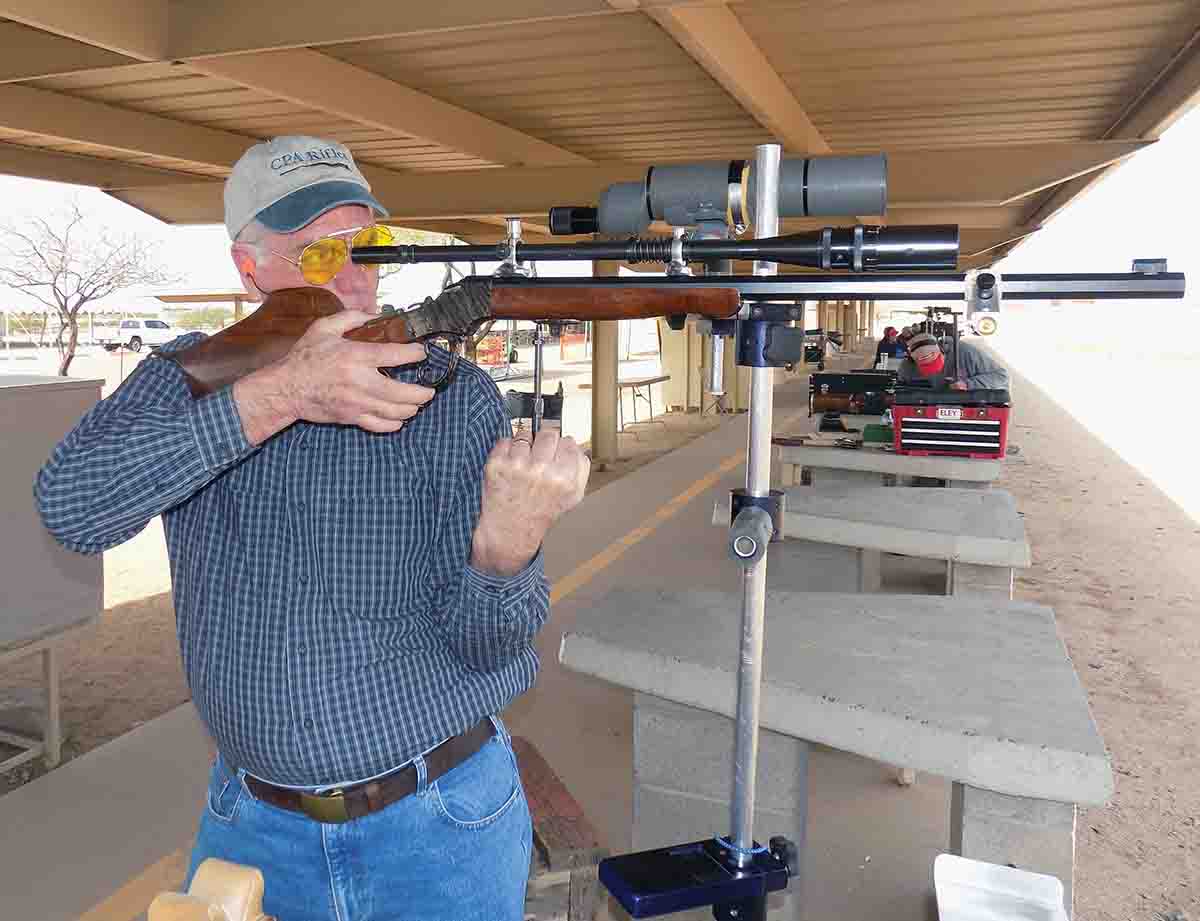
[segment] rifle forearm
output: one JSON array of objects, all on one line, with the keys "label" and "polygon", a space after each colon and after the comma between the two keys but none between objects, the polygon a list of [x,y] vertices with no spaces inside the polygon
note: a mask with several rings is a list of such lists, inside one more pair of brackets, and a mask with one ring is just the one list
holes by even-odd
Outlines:
[{"label": "rifle forearm", "polygon": [[615,287],[546,286],[535,288],[513,284],[493,287],[491,299],[492,315],[499,319],[534,320],[573,320],[577,321],[643,319],[677,314],[695,314],[714,319],[722,319],[735,315],[741,301],[735,288],[636,289]]}]

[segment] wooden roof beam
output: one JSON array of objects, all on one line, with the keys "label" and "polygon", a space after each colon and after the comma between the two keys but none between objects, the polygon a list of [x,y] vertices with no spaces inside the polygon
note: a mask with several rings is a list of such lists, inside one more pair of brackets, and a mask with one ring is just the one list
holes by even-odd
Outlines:
[{"label": "wooden roof beam", "polygon": [[98,47],[50,33],[15,22],[0,22],[0,83],[37,79],[88,70],[137,63],[134,59]]},{"label": "wooden roof beam", "polygon": [[[168,60],[168,16],[170,0],[25,0],[0,0],[0,16],[60,36],[81,42],[141,61]],[[206,3],[195,4],[202,10]]]},{"label": "wooden roof beam", "polygon": [[898,208],[949,204],[990,206],[1006,204],[1109,165],[1127,157],[1154,142],[1146,139],[954,148],[925,151],[899,151],[889,154],[889,206]]},{"label": "wooden roof beam", "polygon": [[195,175],[152,168],[128,163],[118,160],[84,156],[0,143],[0,174],[99,188],[117,188],[131,186],[166,185],[175,182],[194,183],[198,179]]},{"label": "wooden roof beam", "polygon": [[85,143],[129,154],[164,157],[192,164],[229,168],[256,139],[233,133],[183,122],[173,119],[28,86],[8,84],[0,86],[0,126],[65,141]]},{"label": "wooden roof beam", "polygon": [[[889,223],[903,223],[918,212],[960,215],[964,226],[1018,226],[1029,222],[1013,217],[1028,206],[1021,199],[1036,188],[1061,181],[1086,169],[1093,169],[1141,146],[1141,142],[1095,143],[897,152],[890,157],[891,206],[886,217]],[[521,167],[433,173],[403,173],[365,166],[364,172],[378,195],[400,220],[427,220],[501,218],[507,215],[530,216],[539,221],[553,205],[594,205],[601,191],[612,183],[644,178],[646,164],[607,161],[579,167]],[[817,218],[816,227],[831,221]],[[1011,153],[1008,161],[1001,152]]]},{"label": "wooden roof beam", "polygon": [[804,109],[735,15],[724,3],[705,3],[675,4],[634,0],[609,0],[616,9],[640,8],[655,21],[756,120],[771,132],[789,154],[828,154],[831,149]]}]

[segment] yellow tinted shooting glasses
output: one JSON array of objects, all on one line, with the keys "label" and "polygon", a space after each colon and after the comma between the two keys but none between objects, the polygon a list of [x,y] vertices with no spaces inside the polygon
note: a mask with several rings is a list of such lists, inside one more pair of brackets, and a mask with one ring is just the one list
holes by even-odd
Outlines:
[{"label": "yellow tinted shooting glasses", "polygon": [[[385,246],[394,244],[394,235],[392,229],[385,225],[371,225],[363,228],[355,228],[317,239],[307,245],[301,250],[298,260],[272,250],[273,254],[297,266],[306,281],[315,285],[324,285],[333,279],[349,261],[351,248],[363,246]],[[354,234],[350,239],[345,239],[348,234]]]}]

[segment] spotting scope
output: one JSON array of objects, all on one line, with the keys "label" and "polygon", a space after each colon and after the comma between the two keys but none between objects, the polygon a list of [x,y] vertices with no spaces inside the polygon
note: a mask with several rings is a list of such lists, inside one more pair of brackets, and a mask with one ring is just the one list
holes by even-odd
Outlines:
[{"label": "spotting scope", "polygon": [[[553,207],[549,215],[551,232],[556,235],[593,234],[620,236],[643,233],[652,221],[663,221],[678,228],[711,222],[743,228],[754,223],[752,208],[758,184],[753,161],[735,160],[650,166],[641,181],[615,183],[603,191],[597,207]],[[884,215],[887,201],[887,161],[884,155],[793,158],[781,161],[778,189],[778,217],[785,218],[832,216]]]}]

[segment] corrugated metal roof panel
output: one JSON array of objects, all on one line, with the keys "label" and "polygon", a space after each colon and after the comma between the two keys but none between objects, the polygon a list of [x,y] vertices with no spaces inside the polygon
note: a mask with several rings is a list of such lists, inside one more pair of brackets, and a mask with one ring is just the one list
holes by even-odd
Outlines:
[{"label": "corrugated metal roof panel", "polygon": [[1200,4],[1183,0],[1132,3],[1089,0],[1015,0],[1005,3],[964,3],[947,0],[868,0],[855,4],[853,17],[839,6],[756,1],[732,7],[739,19],[835,150],[848,146],[919,146],[932,138],[939,146],[1048,140],[1095,139],[1102,135],[1134,92],[1147,83],[1200,24]]},{"label": "corrugated metal roof panel", "polygon": [[712,150],[736,152],[767,138],[767,132],[660,28],[640,13],[607,17],[466,30],[444,35],[417,35],[325,47],[321,51],[592,159],[681,158]]},{"label": "corrugated metal roof panel", "polygon": [[[412,136],[371,128],[244,87],[226,79],[200,74],[182,65],[149,64],[33,81],[30,85],[208,127],[261,138],[286,134],[309,134],[340,139],[361,161],[403,170],[480,169],[494,164]],[[358,147],[359,141],[387,142],[383,145]]]}]

